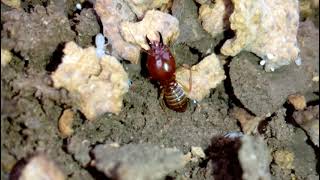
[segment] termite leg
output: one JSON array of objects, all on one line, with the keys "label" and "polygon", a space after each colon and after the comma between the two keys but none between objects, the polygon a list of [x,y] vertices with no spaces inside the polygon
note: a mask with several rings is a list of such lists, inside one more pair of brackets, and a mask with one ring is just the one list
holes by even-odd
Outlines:
[{"label": "termite leg", "polygon": [[160,90],[161,91],[160,94],[159,100],[160,106],[165,113],[166,103],[165,105],[164,95],[164,91],[161,87]]}]

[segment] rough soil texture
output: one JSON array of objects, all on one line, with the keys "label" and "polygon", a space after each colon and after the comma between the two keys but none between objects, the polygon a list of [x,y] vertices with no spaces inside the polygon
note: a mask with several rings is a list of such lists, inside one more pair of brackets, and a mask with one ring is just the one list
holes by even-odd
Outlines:
[{"label": "rough soil texture", "polygon": [[[277,164],[274,158],[270,164],[271,179],[319,179],[319,147],[314,145],[307,134],[293,119],[294,109],[286,102],[288,95],[300,92],[306,97],[307,107],[319,105],[319,81],[314,81],[315,76],[319,76],[319,29],[310,21],[301,22],[298,39],[301,50],[302,66],[293,64],[282,68],[272,73],[266,73],[259,64],[260,59],[253,54],[243,52],[234,58],[224,58],[226,63],[224,67],[227,79],[222,83],[206,98],[198,104],[191,102],[186,112],[178,113],[160,106],[158,86],[145,76],[145,60],[141,60],[142,65],[123,64],[127,71],[132,82],[129,92],[124,97],[124,107],[119,115],[106,114],[94,121],[88,121],[79,111],[75,111],[72,127],[74,133],[69,137],[65,138],[59,133],[58,122],[63,110],[73,108],[67,90],[53,88],[50,74],[61,61],[63,44],[72,39],[84,47],[93,45],[94,36],[103,29],[89,2],[82,3],[84,8],[81,12],[75,9],[75,1],[45,1],[35,0],[22,2],[22,9],[18,12],[1,3],[1,18],[1,25],[1,47],[10,50],[13,56],[9,64],[1,68],[1,179],[7,179],[12,167],[20,159],[36,152],[45,152],[60,168],[68,179],[105,179],[106,176],[92,165],[94,159],[93,150],[101,144],[116,143],[121,147],[133,144],[147,143],[166,148],[176,148],[185,155],[190,151],[192,146],[198,146],[205,150],[206,158],[191,161],[183,168],[168,174],[166,179],[213,179],[218,167],[222,170],[219,174],[223,174],[223,164],[215,165],[215,159],[228,159],[228,155],[211,154],[210,147],[224,147],[216,144],[215,138],[230,132],[241,131],[241,127],[235,118],[230,114],[230,110],[235,107],[243,108],[251,114],[264,119],[259,126],[259,131],[271,155],[278,151],[285,151],[294,154],[292,165],[289,169]],[[170,46],[178,66],[184,64],[195,64],[210,52],[216,52],[229,35],[223,34],[217,38],[211,38],[209,34],[204,32],[197,19],[198,4],[191,0],[184,1],[176,0],[173,5],[172,15],[176,15],[178,19],[192,23],[190,26],[182,25],[183,31],[179,42]],[[30,31],[36,35],[31,37],[29,32],[25,30],[13,35],[7,31],[19,29],[18,23],[31,26]],[[37,25],[42,18],[52,21],[49,27]],[[235,165],[233,171],[241,174],[242,170]],[[39,11],[31,11],[35,5]],[[312,117],[319,120],[319,114]],[[54,9],[59,11],[51,12],[50,8]],[[192,29],[199,34],[194,35]]]}]

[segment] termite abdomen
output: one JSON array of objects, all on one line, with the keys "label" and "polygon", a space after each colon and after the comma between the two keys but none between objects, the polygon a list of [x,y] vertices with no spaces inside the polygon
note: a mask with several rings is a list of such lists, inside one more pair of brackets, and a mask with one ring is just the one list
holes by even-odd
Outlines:
[{"label": "termite abdomen", "polygon": [[167,107],[175,111],[180,112],[185,112],[188,104],[188,99],[185,94],[181,86],[175,81],[173,81],[163,88],[164,94],[164,100],[166,104]]}]

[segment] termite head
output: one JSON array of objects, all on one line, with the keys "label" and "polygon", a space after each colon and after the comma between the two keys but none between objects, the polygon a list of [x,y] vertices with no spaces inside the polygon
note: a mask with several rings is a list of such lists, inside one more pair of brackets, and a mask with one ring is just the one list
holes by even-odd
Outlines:
[{"label": "termite head", "polygon": [[151,41],[146,37],[148,43],[150,47],[150,49],[148,52],[147,64],[147,68],[151,77],[151,79],[156,80],[162,82],[168,81],[174,77],[175,71],[175,61],[168,47],[163,42],[161,34],[159,32],[159,37],[160,41]]}]

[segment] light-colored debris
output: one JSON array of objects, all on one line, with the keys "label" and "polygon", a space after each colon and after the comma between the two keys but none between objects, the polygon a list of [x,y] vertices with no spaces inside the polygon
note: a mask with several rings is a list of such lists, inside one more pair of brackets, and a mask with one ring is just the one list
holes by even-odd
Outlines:
[{"label": "light-colored debris", "polygon": [[288,96],[288,99],[289,103],[293,105],[296,110],[303,110],[306,106],[306,102],[305,98],[302,94],[298,93],[297,94],[293,94]]},{"label": "light-colored debris", "polygon": [[199,10],[199,18],[202,23],[203,28],[210,34],[214,37],[221,33],[230,27],[230,23],[228,17],[231,15],[232,11],[232,5],[233,7],[231,0],[216,0],[213,6],[212,5],[212,4],[202,4]]},{"label": "light-colored debris", "polygon": [[243,132],[246,134],[257,134],[258,132],[258,126],[263,119],[264,118],[258,117],[256,117],[251,115],[245,110],[241,108],[236,107],[232,109],[230,114],[236,119],[239,121]]},{"label": "light-colored debris", "polygon": [[93,152],[95,159],[92,164],[100,171],[104,172],[104,174],[110,178],[115,178],[123,180],[141,180],[158,179],[162,178],[169,173],[175,170],[182,168],[186,163],[184,155],[178,150],[174,148],[162,148],[148,144],[130,144],[119,147],[113,147],[108,144],[103,145],[99,145],[94,148]]},{"label": "light-colored debris", "polygon": [[74,120],[74,114],[72,110],[71,109],[67,109],[63,111],[63,113],[59,119],[58,126],[60,132],[63,138],[64,137],[68,137],[72,135],[74,131],[73,132],[72,125],[72,124]]},{"label": "light-colored debris", "polygon": [[147,45],[146,37],[148,37],[150,41],[159,41],[159,36],[158,32],[161,33],[163,40],[164,44],[168,44],[175,41],[179,35],[179,21],[174,17],[169,14],[160,11],[154,10],[150,10],[146,12],[146,13],[142,21],[134,23],[126,21],[121,23],[121,33],[125,40],[134,44],[138,44],[138,45],[146,50],[150,49],[148,43]]},{"label": "light-colored debris", "polygon": [[[214,88],[226,78],[224,70],[219,60],[215,54],[211,54],[203,59],[200,63],[191,67],[190,69],[184,67],[180,67],[176,72],[176,79],[180,85],[182,85],[188,98],[195,100],[200,101],[206,96],[210,93],[210,89]],[[191,83],[191,89],[189,88]],[[191,77],[189,76],[191,72]]]},{"label": "light-colored debris", "polygon": [[137,16],[138,18],[142,18],[147,10],[156,9],[166,6],[169,2],[169,0],[127,0],[128,5],[129,5],[132,10]]},{"label": "light-colored debris", "polygon": [[294,168],[293,164],[294,158],[294,153],[291,152],[286,150],[278,150],[273,153],[274,162],[283,169],[292,169]]},{"label": "light-colored debris", "polygon": [[295,61],[298,57],[300,51],[298,47],[297,37],[299,21],[299,6],[297,0],[285,0],[280,3],[276,0],[232,0],[235,9],[229,19],[231,28],[236,34],[234,38],[227,40],[221,48],[221,52],[226,55],[234,56],[243,50],[249,51],[254,53],[266,61],[265,68],[266,71],[271,71]]},{"label": "light-colored debris", "polygon": [[8,64],[9,64],[9,63],[12,59],[12,54],[9,50],[3,49],[1,47],[1,66],[4,67]]},{"label": "light-colored debris", "polygon": [[47,179],[62,180],[66,179],[63,173],[57,165],[50,159],[44,155],[42,154],[38,154],[40,155],[36,155],[30,159],[22,170],[21,174],[18,179],[21,180],[42,180]]},{"label": "light-colored debris", "polygon": [[193,146],[191,148],[192,157],[193,156],[197,158],[205,158],[205,154],[202,148],[201,147],[197,147]]},{"label": "light-colored debris", "polygon": [[92,120],[107,112],[118,114],[121,111],[123,95],[127,92],[129,87],[128,82],[128,76],[121,64],[116,58],[106,55],[99,59],[96,55],[96,51],[94,47],[83,49],[73,42],[66,43],[64,50],[64,56],[61,63],[55,72],[51,75],[55,88],[60,88],[62,87],[68,90],[75,106],[80,109],[87,119]]},{"label": "light-colored debris", "polygon": [[268,148],[262,137],[258,136],[256,137],[245,135],[240,139],[242,143],[239,152],[239,159],[243,172],[242,178],[245,180],[271,180],[271,177],[269,168],[269,164],[270,164],[272,159],[271,158]]}]

